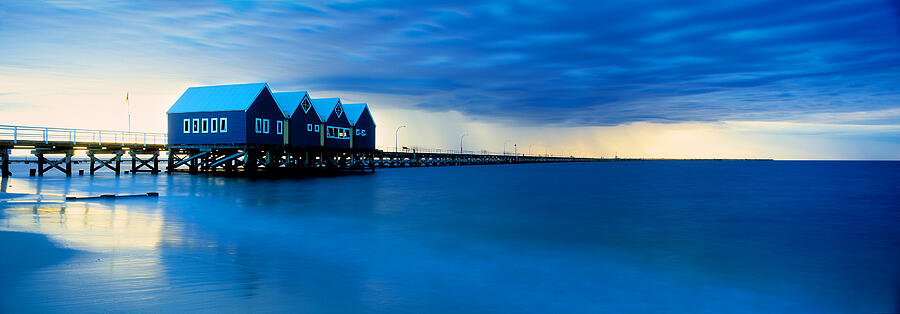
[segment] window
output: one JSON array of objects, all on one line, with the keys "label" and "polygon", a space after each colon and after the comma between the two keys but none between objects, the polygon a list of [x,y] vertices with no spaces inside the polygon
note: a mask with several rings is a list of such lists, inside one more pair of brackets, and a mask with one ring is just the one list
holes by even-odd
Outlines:
[{"label": "window", "polygon": [[313,132],[320,132],[320,125],[316,124],[315,127],[315,131]]},{"label": "window", "polygon": [[269,134],[270,129],[269,128],[269,119],[263,119],[263,133],[268,134]]},{"label": "window", "polygon": [[190,119],[183,119],[183,133],[191,133],[190,123]]},{"label": "window", "polygon": [[199,119],[195,119],[197,118],[193,119],[192,120],[192,133],[199,133]]},{"label": "window", "polygon": [[360,135],[360,129],[355,129],[355,135],[358,136]]},{"label": "window", "polygon": [[218,131],[218,124],[219,126],[218,119],[216,118],[211,118],[210,121],[210,133],[217,133]]},{"label": "window", "polygon": [[361,131],[361,136],[366,136],[366,130],[364,129],[362,130]]},{"label": "window", "polygon": [[255,133],[262,133],[262,119],[260,118],[256,118],[255,121]]},{"label": "window", "polygon": [[219,130],[220,133],[224,133],[227,132],[227,118],[220,118],[219,121],[220,125]]},{"label": "window", "polygon": [[307,130],[308,132],[312,132],[313,130],[313,125],[311,124],[307,124]]},{"label": "window", "polygon": [[209,133],[209,119],[207,118],[203,118],[201,124],[201,133]]},{"label": "window", "polygon": [[342,113],[342,108],[339,104],[335,109],[335,111],[337,115],[338,118],[340,118]]},{"label": "window", "polygon": [[283,121],[279,120],[277,121],[276,132],[278,134],[283,134]]},{"label": "window", "polygon": [[330,127],[327,127],[327,132],[326,136],[329,138],[345,139],[349,139],[350,138],[351,132],[349,128],[333,127],[328,126]]},{"label": "window", "polygon": [[301,105],[302,109],[303,109],[304,113],[308,113],[310,106],[309,102],[306,100],[304,100]]}]

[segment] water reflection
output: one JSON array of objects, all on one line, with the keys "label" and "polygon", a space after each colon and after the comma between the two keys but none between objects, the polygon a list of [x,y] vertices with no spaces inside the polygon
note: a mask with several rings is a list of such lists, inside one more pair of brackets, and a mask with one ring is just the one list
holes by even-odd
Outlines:
[{"label": "water reflection", "polygon": [[[251,182],[247,180],[196,176],[172,176],[104,177],[90,178],[13,178],[11,190],[19,194],[0,203],[0,230],[44,234],[57,246],[78,250],[77,254],[53,266],[30,271],[23,280],[0,297],[0,312],[30,310],[102,311],[108,309],[135,311],[207,310],[222,307],[225,299],[229,308],[276,310],[288,305],[324,309],[331,307],[354,308],[353,304],[344,306],[338,295],[359,299],[354,283],[359,276],[354,271],[317,256],[314,251],[299,252],[291,247],[307,236],[297,236],[297,227],[291,217],[304,208],[328,211],[328,207],[291,206],[296,200],[271,197],[279,193],[304,192],[303,185],[266,180]],[[83,202],[64,202],[64,195],[90,195],[152,190],[163,192],[159,200],[147,199]],[[340,195],[340,191],[316,187],[305,191],[314,194],[307,199],[331,198]],[[328,276],[322,269],[340,270]]]},{"label": "water reflection", "polygon": [[154,250],[162,239],[163,221],[163,212],[157,208],[146,211],[130,211],[127,205],[115,203],[106,204],[100,203],[82,203],[74,202],[59,204],[50,202],[45,204],[38,201],[33,204],[9,204],[5,210],[5,218],[2,223],[8,231],[28,232],[44,234],[69,248],[97,252],[107,252],[119,250]]},{"label": "water reflection", "polygon": [[[3,308],[15,312],[22,310],[19,306],[26,306],[30,310],[41,309],[96,310],[114,302],[138,302],[167,287],[164,270],[158,245],[164,237],[171,239],[177,235],[170,233],[164,235],[164,217],[161,210],[152,208],[130,209],[128,204],[116,203],[63,203],[46,196],[37,197],[25,196],[0,205],[4,216],[0,222],[0,231],[26,232],[46,235],[55,246],[77,250],[75,255],[54,266],[40,269],[25,275],[27,280],[20,281],[19,286],[5,296],[5,301],[15,298],[16,302],[3,302]],[[42,180],[37,180],[37,187],[42,186]],[[150,292],[141,296],[137,291]],[[53,298],[41,297],[48,295],[58,296]]]}]

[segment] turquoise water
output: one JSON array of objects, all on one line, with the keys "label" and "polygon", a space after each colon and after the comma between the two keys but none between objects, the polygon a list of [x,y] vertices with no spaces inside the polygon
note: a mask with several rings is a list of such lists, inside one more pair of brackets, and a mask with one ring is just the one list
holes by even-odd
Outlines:
[{"label": "turquoise water", "polygon": [[[137,175],[82,177],[9,178],[0,197],[0,242],[5,256],[0,264],[0,312],[196,311],[319,312],[711,312],[789,312],[844,313],[900,311],[900,162],[651,161],[385,169],[367,175],[291,180],[261,180],[181,175]],[[85,195],[160,192],[160,198],[62,203],[62,195]]]}]

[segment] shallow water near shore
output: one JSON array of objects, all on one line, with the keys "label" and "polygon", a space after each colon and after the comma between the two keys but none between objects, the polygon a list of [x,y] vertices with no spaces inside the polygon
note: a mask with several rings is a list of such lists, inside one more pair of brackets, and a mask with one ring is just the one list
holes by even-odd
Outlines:
[{"label": "shallow water near shore", "polygon": [[[79,177],[13,177],[3,181],[4,193],[0,193],[0,246],[10,267],[0,267],[0,312],[196,311],[383,312],[802,312],[830,313],[900,311],[900,162],[704,161],[646,161],[381,169],[373,174],[323,178],[258,180],[174,174]],[[136,194],[159,191],[160,197],[64,203],[63,195]]]}]

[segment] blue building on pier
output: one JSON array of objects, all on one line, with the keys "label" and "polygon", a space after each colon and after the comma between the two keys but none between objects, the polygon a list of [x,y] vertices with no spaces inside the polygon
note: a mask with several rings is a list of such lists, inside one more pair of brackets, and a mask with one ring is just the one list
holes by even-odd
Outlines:
[{"label": "blue building on pier", "polygon": [[350,148],[351,134],[351,125],[344,111],[343,107],[339,98],[320,98],[318,99],[311,99],[312,104],[319,116],[323,133],[323,138],[322,142],[323,146],[333,148]]},{"label": "blue building on pier", "polygon": [[314,106],[312,106],[308,93],[304,91],[296,92],[277,92],[273,94],[279,106],[285,115],[287,122],[286,132],[288,139],[288,145],[294,147],[322,147],[324,139],[322,128],[322,122]]},{"label": "blue building on pier", "polygon": [[339,98],[312,98],[304,91],[274,93],[266,83],[254,83],[192,87],[188,88],[167,112],[168,118],[168,144],[173,145],[226,147],[231,146],[274,146],[300,148],[375,149],[375,124],[367,103],[343,104]]},{"label": "blue building on pier", "polygon": [[366,103],[355,103],[353,104],[342,104],[346,115],[352,127],[351,137],[351,148],[362,149],[375,149],[375,123]]},{"label": "blue building on pier", "polygon": [[188,88],[167,112],[168,118],[168,144],[173,145],[284,145],[284,115],[275,100],[270,89],[266,83],[223,85],[195,87]]}]

